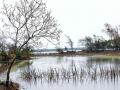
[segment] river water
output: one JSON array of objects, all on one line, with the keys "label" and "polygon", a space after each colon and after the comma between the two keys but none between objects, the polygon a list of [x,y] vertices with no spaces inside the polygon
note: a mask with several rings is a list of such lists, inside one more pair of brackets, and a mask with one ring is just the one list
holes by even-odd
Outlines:
[{"label": "river water", "polygon": [[[120,90],[120,59],[118,58],[111,57],[93,56],[50,56],[46,56],[44,57],[34,57],[32,58],[28,61],[23,61],[15,62],[17,63],[13,66],[11,74],[11,80],[20,84],[20,89],[23,90]],[[0,73],[0,79],[5,80],[6,73],[6,69],[5,67],[7,67],[6,63],[1,62],[0,67],[0,68],[4,67],[4,69],[3,71],[1,68]],[[33,76],[28,75],[28,74],[32,69]],[[74,71],[77,73],[78,74],[74,74]],[[57,77],[56,71],[57,74],[57,72],[59,73]],[[54,74],[50,73],[54,71],[54,73]],[[73,69],[74,66],[74,70]],[[27,76],[26,74],[27,72]]]}]

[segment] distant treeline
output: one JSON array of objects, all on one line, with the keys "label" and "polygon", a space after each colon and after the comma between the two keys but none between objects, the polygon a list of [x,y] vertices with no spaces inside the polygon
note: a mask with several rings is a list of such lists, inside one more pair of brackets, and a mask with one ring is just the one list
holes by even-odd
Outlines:
[{"label": "distant treeline", "polygon": [[[104,26],[104,29],[101,31],[104,33],[110,38],[107,39],[103,37],[105,36],[92,35],[94,36],[87,36],[83,39],[80,39],[79,42],[80,46],[84,46],[85,48],[80,49],[86,51],[90,52],[94,52],[107,51],[119,51],[120,49],[120,26],[113,26],[109,24],[106,23]],[[68,36],[66,36],[68,41],[67,43],[69,46],[69,48],[67,47],[63,48],[65,49],[61,48],[57,48],[57,51],[60,53],[64,53],[68,52],[67,53],[71,52],[75,52],[73,44],[74,44],[70,37]],[[70,47],[72,49],[69,49]]]},{"label": "distant treeline", "polygon": [[104,36],[99,36],[95,35],[91,36],[93,37],[87,36],[83,39],[79,40],[80,43],[84,44],[85,48],[86,46],[86,51],[99,51],[110,50],[114,51],[113,50],[117,51],[120,50],[120,35],[119,30],[120,32],[120,26],[116,26],[114,27],[109,24],[105,24],[105,27],[103,31],[105,33],[109,36],[109,39],[108,40],[104,39]]}]

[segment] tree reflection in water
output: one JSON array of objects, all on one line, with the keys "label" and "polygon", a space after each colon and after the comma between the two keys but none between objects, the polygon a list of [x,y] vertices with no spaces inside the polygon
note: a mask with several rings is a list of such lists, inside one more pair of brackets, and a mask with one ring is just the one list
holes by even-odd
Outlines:
[{"label": "tree reflection in water", "polygon": [[114,83],[114,84],[118,82],[118,79],[120,79],[120,70],[119,66],[114,66],[114,65],[103,67],[102,66],[96,67],[92,67],[90,68],[87,66],[83,68],[81,67],[77,67],[75,63],[72,60],[72,64],[70,69],[69,67],[68,69],[61,67],[63,68],[52,68],[52,67],[46,70],[47,71],[41,71],[43,70],[32,68],[34,67],[27,69],[29,68],[27,68],[22,71],[21,72],[20,76],[22,80],[23,80],[29,83],[35,83],[35,84],[39,81],[41,81],[41,84],[45,83],[52,84],[57,83],[55,84],[62,83],[63,85],[64,81],[66,83],[72,83],[74,84],[81,83],[81,84],[85,82],[95,82],[95,83],[100,81],[101,82],[105,82],[105,81]]}]

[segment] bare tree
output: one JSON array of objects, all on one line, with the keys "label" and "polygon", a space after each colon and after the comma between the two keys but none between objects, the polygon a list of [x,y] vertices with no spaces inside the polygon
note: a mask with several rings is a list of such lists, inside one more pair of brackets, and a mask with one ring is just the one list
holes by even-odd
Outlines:
[{"label": "bare tree", "polygon": [[115,39],[119,37],[119,28],[120,30],[119,26],[117,27],[118,26],[114,27],[116,28],[112,27],[113,26],[107,23],[105,23],[105,29],[103,31],[109,36],[111,40]]},{"label": "bare tree", "polygon": [[83,39],[80,39],[79,42],[80,44],[84,45],[87,51],[93,51],[93,38],[89,36],[87,36]]},{"label": "bare tree", "polygon": [[70,36],[65,35],[67,39],[67,42],[70,47],[72,50],[73,52],[73,45],[74,43],[70,37]]},{"label": "bare tree", "polygon": [[110,37],[112,43],[111,43],[114,49],[116,50],[120,50],[120,26],[113,27],[112,25],[106,23],[105,26],[104,32]]},{"label": "bare tree", "polygon": [[[40,40],[43,38],[49,41],[53,40],[58,40],[60,36],[61,30],[58,29],[58,25],[54,17],[51,16],[51,12],[47,10],[46,3],[45,3],[41,0],[20,0],[19,2],[15,2],[17,3],[13,6],[14,5],[7,5],[4,1],[3,6],[3,10],[2,12],[5,17],[4,21],[4,25],[6,28],[6,30],[4,30],[4,33],[7,35],[6,33],[9,33],[9,36],[5,36],[10,39],[14,42],[15,49],[16,47],[19,51],[21,51],[26,44],[39,41]],[[11,68],[14,63],[16,59],[16,53],[8,69],[7,74],[6,85],[9,85],[9,81]]]}]

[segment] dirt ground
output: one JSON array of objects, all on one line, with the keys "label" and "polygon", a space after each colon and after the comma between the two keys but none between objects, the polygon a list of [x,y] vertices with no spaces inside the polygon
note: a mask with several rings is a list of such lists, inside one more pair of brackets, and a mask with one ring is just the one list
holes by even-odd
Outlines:
[{"label": "dirt ground", "polygon": [[19,90],[19,84],[11,82],[9,86],[7,87],[4,82],[2,83],[0,83],[0,90]]}]

